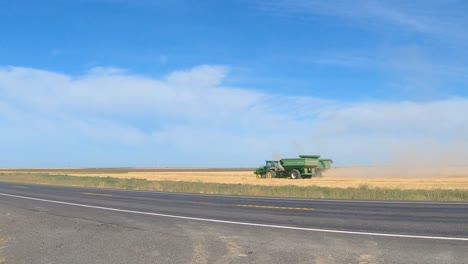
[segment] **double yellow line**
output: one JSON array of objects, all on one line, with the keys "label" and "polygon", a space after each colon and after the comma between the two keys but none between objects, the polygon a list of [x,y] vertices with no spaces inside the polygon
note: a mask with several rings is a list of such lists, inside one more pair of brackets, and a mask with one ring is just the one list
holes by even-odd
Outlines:
[{"label": "double yellow line", "polygon": [[109,194],[95,193],[83,192],[80,194],[95,196],[101,196],[110,197],[113,195]]},{"label": "double yellow line", "polygon": [[25,189],[29,189],[29,187],[21,186],[12,186],[15,188]]},{"label": "double yellow line", "polygon": [[271,206],[259,205],[243,204],[239,204],[238,207],[256,208],[272,209],[287,210],[296,210],[307,211],[311,211],[315,210],[313,208],[295,207],[289,207]]},{"label": "double yellow line", "polygon": [[[272,209],[285,210],[292,210],[307,211],[311,211],[315,210],[313,208],[297,207],[291,207],[271,206],[262,205],[244,204],[239,204],[235,206],[241,207],[252,208]],[[112,197],[112,194],[97,193],[85,192],[81,192],[81,194],[86,195],[93,196]],[[29,189],[29,187],[21,186],[12,186],[16,188]]]}]

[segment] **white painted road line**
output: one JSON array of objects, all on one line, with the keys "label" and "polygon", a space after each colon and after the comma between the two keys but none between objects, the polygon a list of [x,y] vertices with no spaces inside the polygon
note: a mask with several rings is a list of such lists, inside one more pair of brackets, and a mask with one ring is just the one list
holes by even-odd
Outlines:
[{"label": "white painted road line", "polygon": [[397,234],[381,233],[363,232],[339,230],[322,229],[312,228],[307,228],[288,226],[264,224],[223,220],[204,218],[190,217],[174,215],[155,213],[138,211],[121,209],[74,203],[52,200],[36,198],[31,197],[0,193],[1,196],[11,197],[29,200],[44,202],[67,205],[88,208],[103,210],[136,214],[181,219],[198,221],[219,223],[239,225],[271,228],[291,230],[310,231],[315,232],[359,235],[385,237],[404,238],[426,239],[435,240],[467,241],[468,241],[468,238],[458,237],[447,237],[433,236],[413,235]]}]

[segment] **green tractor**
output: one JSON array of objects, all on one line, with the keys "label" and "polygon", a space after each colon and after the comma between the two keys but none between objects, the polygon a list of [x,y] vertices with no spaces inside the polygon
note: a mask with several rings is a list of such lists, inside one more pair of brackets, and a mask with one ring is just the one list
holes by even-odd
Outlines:
[{"label": "green tractor", "polygon": [[299,158],[292,158],[282,159],[278,161],[266,161],[266,165],[258,168],[254,172],[257,178],[286,178],[290,177],[292,179],[309,178],[320,175],[322,171],[331,168],[331,163],[334,162],[330,159],[318,159],[321,157],[318,155],[300,155]]},{"label": "green tractor", "polygon": [[287,177],[287,174],[283,167],[281,166],[280,161],[266,161],[266,165],[258,168],[254,173],[256,174],[256,178],[274,178],[278,176],[281,177]]}]

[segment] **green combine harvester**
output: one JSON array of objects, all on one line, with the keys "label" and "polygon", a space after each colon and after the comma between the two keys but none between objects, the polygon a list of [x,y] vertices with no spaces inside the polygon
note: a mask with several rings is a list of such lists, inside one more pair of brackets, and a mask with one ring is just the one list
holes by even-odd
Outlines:
[{"label": "green combine harvester", "polygon": [[322,171],[331,168],[331,164],[334,162],[330,159],[320,159],[320,155],[300,155],[299,158],[290,158],[282,159],[278,161],[266,161],[266,165],[262,166],[255,170],[254,174],[255,174],[257,178],[289,178],[293,179],[310,178],[314,176],[319,176]]}]

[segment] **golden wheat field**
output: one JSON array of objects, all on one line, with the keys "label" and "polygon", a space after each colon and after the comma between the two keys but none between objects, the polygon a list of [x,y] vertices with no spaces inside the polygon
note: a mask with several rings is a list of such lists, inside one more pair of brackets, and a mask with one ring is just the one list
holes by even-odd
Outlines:
[{"label": "golden wheat field", "polygon": [[[42,169],[41,172],[53,174],[66,174],[72,176],[90,176],[122,178],[137,178],[155,181],[181,181],[196,182],[242,184],[274,186],[290,185],[303,186],[340,187],[338,188],[357,187],[365,185],[371,188],[400,189],[459,189],[468,190],[468,166],[459,166],[457,167],[364,167],[343,167],[333,168],[323,173],[321,177],[309,179],[294,180],[290,179],[257,179],[252,170],[232,169],[228,170],[216,169],[142,169],[116,170],[54,169]],[[36,172],[39,170],[13,170],[15,172]],[[12,170],[1,170],[11,172]]]}]

